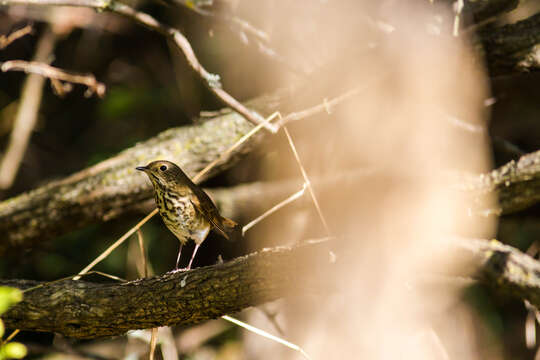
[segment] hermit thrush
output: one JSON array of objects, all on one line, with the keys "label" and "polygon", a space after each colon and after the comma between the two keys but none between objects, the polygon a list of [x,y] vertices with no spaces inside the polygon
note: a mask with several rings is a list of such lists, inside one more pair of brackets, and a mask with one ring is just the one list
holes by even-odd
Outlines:
[{"label": "hermit thrush", "polygon": [[166,226],[180,240],[180,245],[175,269],[178,270],[182,246],[191,239],[196,244],[191,258],[188,265],[184,270],[189,270],[199,247],[208,235],[209,231],[213,229],[229,240],[235,240],[242,237],[242,230],[239,224],[220,215],[215,205],[207,194],[197,185],[193,183],[190,179],[178,166],[171,162],[163,160],[150,162],[147,166],[136,167],[147,174],[153,184],[156,203],[160,214]]}]

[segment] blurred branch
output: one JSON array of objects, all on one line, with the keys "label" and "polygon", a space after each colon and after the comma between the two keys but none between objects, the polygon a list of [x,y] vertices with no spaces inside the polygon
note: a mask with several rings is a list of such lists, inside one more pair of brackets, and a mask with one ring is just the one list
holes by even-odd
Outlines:
[{"label": "blurred branch", "polygon": [[488,27],[479,32],[479,34],[485,53],[486,60],[491,74],[495,76],[515,72],[540,71],[540,12],[526,19],[513,24],[509,24],[501,27]]},{"label": "blurred branch", "polygon": [[[42,94],[44,83],[44,78],[35,74],[29,74],[24,83],[12,132],[11,132],[8,146],[6,151],[0,162],[0,189],[6,189],[11,186],[15,178],[27,148],[28,142],[37,120]],[[45,62],[53,52],[56,36],[50,29],[47,29],[39,40],[34,58],[35,62]]]},{"label": "blurred branch", "polygon": [[7,36],[3,35],[0,35],[0,51],[8,46],[13,42],[18,39],[33,32],[33,28],[32,25],[28,25],[18,30],[14,31]]},{"label": "blurred branch", "polygon": [[540,202],[540,150],[535,152],[524,155],[517,161],[513,160],[489,173],[480,176],[463,183],[462,189],[465,190],[477,191],[479,198],[486,194],[493,193],[498,194],[500,208],[496,211],[503,214],[508,214],[522,210]]},{"label": "blurred branch", "polygon": [[[208,89],[225,104],[254,124],[262,123],[264,119],[261,115],[247,108],[224,90],[222,89],[219,75],[213,74],[207,71],[199,62],[187,38],[178,30],[160,22],[148,14],[137,10],[127,5],[117,1],[101,0],[4,0],[1,4],[6,5],[24,4],[28,5],[51,6],[65,6],[86,7],[93,8],[99,11],[109,11],[126,17],[141,25],[159,33],[168,38],[182,51],[189,65],[203,80]],[[268,125],[267,128],[275,132],[277,130]]]},{"label": "blurred branch", "polygon": [[[29,247],[64,233],[98,221],[105,221],[123,213],[142,201],[152,197],[152,190],[147,180],[135,171],[135,167],[160,158],[168,159],[177,163],[189,174],[193,175],[215,160],[240,138],[252,129],[252,125],[234,111],[196,125],[169,129],[154,137],[122,152],[116,156],[64,179],[54,182],[0,203],[0,231],[3,235],[3,240],[0,244],[0,254],[11,248]],[[203,180],[233,165],[256,145],[264,135],[259,133],[234,151],[209,174],[205,175]],[[264,114],[270,114],[280,105],[281,93],[270,96],[263,96],[247,104]]]},{"label": "blurred branch", "polygon": [[226,22],[238,28],[240,32],[244,33],[248,33],[263,41],[268,41],[269,39],[268,34],[262,30],[255,27],[248,22],[236,16],[216,12],[204,9],[196,5],[193,1],[185,0],[169,0],[166,2],[180,5],[199,15],[207,17],[214,18],[218,20]]},{"label": "blurred branch", "polygon": [[498,16],[504,13],[509,12],[516,8],[519,4],[519,0],[464,0],[464,6],[463,13],[472,15],[476,23],[484,21],[489,19],[493,19]]},{"label": "blurred branch", "polygon": [[[73,72],[69,72],[49,65],[48,64],[34,61],[30,62],[21,60],[12,60],[1,63],[0,70],[4,72],[11,71],[22,71],[35,74],[54,80],[64,81],[70,83],[76,83],[84,85],[88,87],[88,88],[84,96],[89,97],[96,93],[99,97],[103,97],[105,93],[105,84],[98,82],[92,74],[81,74]],[[57,93],[61,96],[70,91],[72,87],[67,87],[63,84],[60,83],[55,86]]]},{"label": "blurred branch", "polygon": [[495,240],[463,239],[456,239],[458,251],[462,252],[463,258],[469,260],[477,269],[475,277],[483,283],[503,293],[521,298],[526,300],[536,307],[540,307],[540,262],[528,255],[510,246],[501,243]]},{"label": "blurred branch", "polygon": [[305,70],[288,61],[269,45],[269,37],[266,32],[254,26],[245,20],[233,15],[217,11],[210,11],[196,5],[193,1],[187,0],[165,0],[165,2],[180,5],[201,16],[217,20],[228,25],[231,31],[235,33],[244,44],[249,44],[250,40],[247,34],[251,35],[251,37],[256,44],[258,49],[262,54],[283,65],[288,69],[295,73],[302,74],[306,74]]},{"label": "blurred branch", "polygon": [[0,284],[26,289],[23,300],[1,317],[7,327],[25,330],[56,332],[73,338],[91,338],[124,334],[127,330],[173,325],[191,325],[290,295],[304,294],[319,290],[326,286],[320,282],[324,271],[329,271],[330,265],[326,242],[316,241],[303,245],[268,249],[225,263],[184,272],[167,273],[161,276],[120,283],[105,284],[81,281],[63,280],[47,283],[25,280],[1,280]]}]

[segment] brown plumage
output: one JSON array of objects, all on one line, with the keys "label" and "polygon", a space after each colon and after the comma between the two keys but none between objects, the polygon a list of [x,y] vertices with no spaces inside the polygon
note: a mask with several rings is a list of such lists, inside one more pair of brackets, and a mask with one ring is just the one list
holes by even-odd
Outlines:
[{"label": "brown plumage", "polygon": [[162,218],[167,227],[180,240],[180,247],[175,268],[178,269],[182,246],[191,239],[196,245],[193,254],[186,270],[190,268],[196,253],[200,245],[206,238],[212,228],[228,240],[236,240],[242,237],[241,226],[232,220],[222,217],[217,208],[208,195],[197,185],[175,164],[169,161],[159,160],[150,163],[146,166],[139,167],[135,169],[143,171],[147,174],[153,184],[156,203]]}]

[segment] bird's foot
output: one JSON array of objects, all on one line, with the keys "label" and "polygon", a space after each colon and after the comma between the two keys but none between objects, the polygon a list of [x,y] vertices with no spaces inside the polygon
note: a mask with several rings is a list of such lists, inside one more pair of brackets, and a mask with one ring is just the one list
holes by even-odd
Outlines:
[{"label": "bird's foot", "polygon": [[183,272],[191,270],[189,267],[184,267],[186,268],[176,268],[168,272],[169,273],[173,274],[171,273]]}]

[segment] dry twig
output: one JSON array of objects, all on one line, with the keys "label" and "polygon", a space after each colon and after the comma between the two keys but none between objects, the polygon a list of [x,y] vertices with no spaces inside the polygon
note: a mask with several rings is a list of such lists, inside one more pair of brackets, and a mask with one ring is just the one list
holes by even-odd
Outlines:
[{"label": "dry twig", "polygon": [[[5,189],[10,187],[14,180],[19,168],[27,147],[29,140],[31,134],[37,121],[38,113],[43,91],[44,78],[31,73],[24,83],[16,117],[14,122],[14,126],[10,136],[8,147],[0,163],[0,189]],[[45,61],[53,51],[56,38],[55,34],[48,29],[43,35],[39,41],[34,59],[39,62]]]},{"label": "dry twig", "polygon": [[18,39],[33,32],[33,28],[32,25],[28,25],[18,30],[14,31],[7,36],[4,35],[0,35],[0,50],[5,48],[13,42]]},{"label": "dry twig", "polygon": [[[164,24],[148,14],[137,10],[125,4],[116,1],[96,0],[3,0],[2,5],[13,5],[17,4],[47,6],[62,6],[85,7],[91,8],[101,11],[109,11],[123,16],[132,20],[137,23],[157,32],[170,39],[181,51],[184,55],[189,65],[203,80],[208,89],[225,104],[254,124],[259,124],[264,122],[264,118],[258,113],[247,108],[222,88],[219,75],[208,72],[199,62],[188,39],[177,29]],[[264,127],[274,132],[278,129],[268,124]]]},{"label": "dry twig", "polygon": [[89,97],[96,93],[100,97],[104,97],[106,86],[102,83],[97,81],[93,74],[82,74],[73,72],[69,72],[49,65],[45,63],[34,61],[12,60],[1,63],[0,70],[4,72],[11,71],[23,71],[26,73],[36,74],[52,80],[60,80],[56,83],[53,83],[53,87],[56,91],[58,95],[62,96],[71,90],[70,84],[64,84],[60,82],[63,81],[70,83],[76,83],[84,85],[88,87],[88,88],[84,96]]}]

